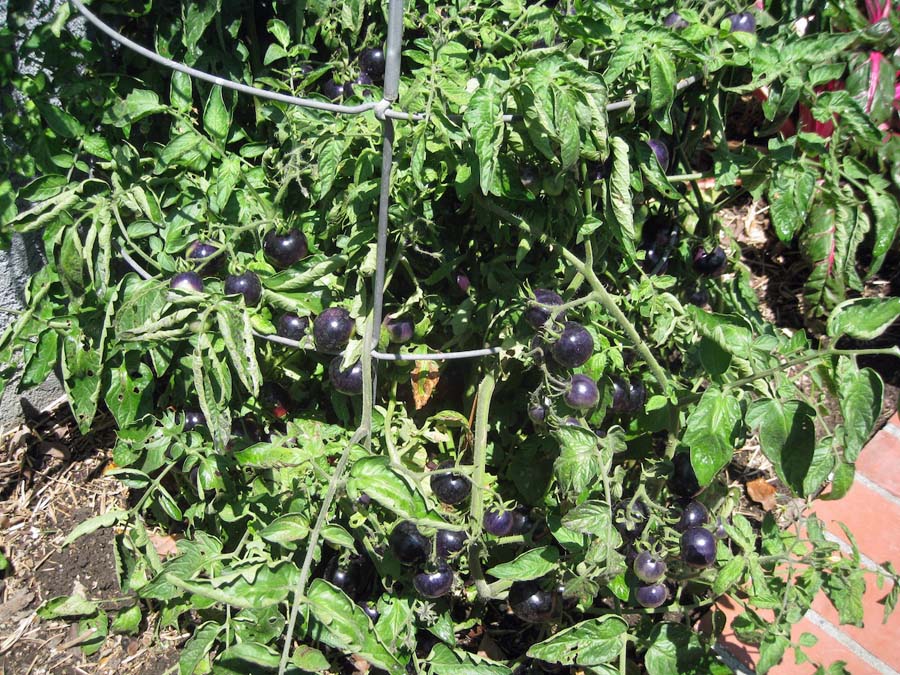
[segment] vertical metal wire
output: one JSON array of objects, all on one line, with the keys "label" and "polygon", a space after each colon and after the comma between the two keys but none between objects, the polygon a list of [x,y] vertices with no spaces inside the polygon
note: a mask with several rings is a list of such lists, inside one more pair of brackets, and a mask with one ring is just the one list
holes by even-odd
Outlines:
[{"label": "vertical metal wire", "polygon": [[[388,214],[390,202],[390,190],[393,159],[394,128],[392,120],[382,114],[381,119],[383,134],[382,157],[376,247],[376,265],[373,289],[373,332],[372,347],[377,348],[383,314],[383,303],[387,240]],[[400,63],[403,22],[403,0],[390,0],[387,33],[384,93],[385,103],[396,100],[399,94]]]},{"label": "vertical metal wire", "polygon": [[400,65],[401,57],[403,22],[403,0],[389,0],[384,84],[383,95],[384,99],[392,102],[396,100],[399,94]]}]

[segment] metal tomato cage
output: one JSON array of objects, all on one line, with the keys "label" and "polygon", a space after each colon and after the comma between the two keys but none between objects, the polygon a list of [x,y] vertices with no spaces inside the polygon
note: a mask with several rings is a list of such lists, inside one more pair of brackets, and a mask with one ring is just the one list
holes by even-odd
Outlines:
[{"label": "metal tomato cage", "polygon": [[[391,176],[393,162],[394,120],[419,121],[426,119],[424,114],[399,111],[392,108],[398,98],[403,24],[403,0],[388,0],[387,40],[385,50],[385,70],[382,100],[351,106],[292,96],[246,85],[202,71],[164,57],[154,51],[140,45],[122,35],[86,8],[81,0],[69,0],[84,18],[114,41],[154,62],[204,81],[249,95],[293,105],[341,114],[355,115],[372,111],[382,125],[383,135],[382,158],[376,244],[376,267],[373,285],[373,329],[369,337],[372,345],[377,345],[382,320]],[[372,358],[382,361],[448,360],[488,356],[502,353],[505,348],[499,347],[447,352],[423,352],[408,354],[379,352],[374,348],[370,353]],[[257,334],[257,337],[289,346],[300,347],[299,342],[277,336]],[[627,109],[633,105],[633,100],[627,99],[607,104],[607,111]],[[122,250],[123,257],[142,277],[151,278]],[[676,90],[681,90],[699,79],[695,75],[677,83]],[[522,118],[514,115],[502,115],[503,122],[513,122]]]}]

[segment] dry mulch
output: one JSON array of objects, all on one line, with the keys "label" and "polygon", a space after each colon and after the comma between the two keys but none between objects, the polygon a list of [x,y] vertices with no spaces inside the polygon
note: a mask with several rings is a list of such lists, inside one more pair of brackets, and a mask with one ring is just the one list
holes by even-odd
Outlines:
[{"label": "dry mulch", "polygon": [[98,652],[88,657],[83,654],[77,623],[40,620],[35,611],[45,600],[82,591],[89,600],[99,601],[112,620],[116,610],[133,604],[120,590],[114,555],[114,533],[104,528],[83,537],[64,549],[60,543],[76,525],[89,517],[126,505],[128,489],[119,482],[103,475],[115,437],[111,419],[100,417],[89,435],[80,435],[69,414],[69,407],[61,403],[21,428],[0,435],[0,547],[12,565],[0,582],[0,675],[159,675],[173,671],[179,657],[175,646],[186,638],[167,631],[158,631],[153,616],[143,622],[138,636],[110,635]]}]

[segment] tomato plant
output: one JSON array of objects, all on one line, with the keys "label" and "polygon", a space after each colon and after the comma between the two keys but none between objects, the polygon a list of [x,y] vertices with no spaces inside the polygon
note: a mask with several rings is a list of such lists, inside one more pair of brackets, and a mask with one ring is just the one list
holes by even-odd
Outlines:
[{"label": "tomato plant", "polygon": [[[122,589],[159,612],[162,625],[194,627],[181,655],[180,672],[336,671],[353,655],[386,672],[493,672],[575,666],[599,673],[727,673],[712,650],[715,637],[691,629],[725,592],[746,609],[737,630],[761,645],[760,673],[779,663],[792,643],[790,627],[823,591],[847,622],[859,623],[865,579],[856,556],[841,556],[813,514],[803,517],[802,537],[773,514],[751,523],[723,473],[750,438],[756,440],[785,490],[799,499],[840,498],[852,485],[855,462],[882,409],[883,380],[857,360],[862,355],[900,356],[897,346],[850,348],[841,338],[876,339],[900,314],[898,299],[860,297],[864,276],[875,274],[892,247],[898,222],[896,154],[864,107],[847,92],[816,89],[841,74],[863,46],[897,49],[900,26],[892,16],[876,34],[859,24],[852,4],[780,3],[742,13],[723,1],[675,8],[664,2],[416,2],[404,8],[398,99],[374,106],[397,73],[385,51],[387,8],[376,2],[190,2],[110,0],[95,7],[126,35],[182,63],[281,94],[362,106],[362,114],[344,114],[256,98],[152,64],[89,27],[80,34],[67,6],[32,31],[14,20],[0,38],[19,49],[1,60],[5,137],[0,203],[4,233],[40,233],[48,264],[29,282],[27,309],[0,340],[0,361],[28,387],[59,371],[81,430],[107,410],[119,428],[112,473],[140,495],[133,506],[88,519],[69,538],[114,524]],[[806,329],[785,330],[766,319],[721,212],[741,199],[768,197],[776,236],[807,256]],[[737,142],[728,116],[744,95],[764,87],[769,92],[752,142]],[[777,132],[800,104],[834,125],[832,138]],[[175,558],[160,560],[148,538],[152,528],[184,530]],[[468,632],[490,637],[503,657],[481,657]],[[446,353],[481,349],[479,358],[445,359]],[[770,621],[757,610],[787,608]],[[379,215],[390,225],[379,242]]]}]

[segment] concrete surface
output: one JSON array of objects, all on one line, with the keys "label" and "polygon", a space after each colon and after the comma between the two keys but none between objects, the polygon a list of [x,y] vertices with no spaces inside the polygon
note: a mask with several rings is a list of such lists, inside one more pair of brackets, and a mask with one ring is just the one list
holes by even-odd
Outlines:
[{"label": "concrete surface", "polygon": [[[0,250],[0,309],[22,310],[24,304],[25,289],[29,279],[44,263],[42,255],[39,235],[15,235],[9,251]],[[16,426],[26,419],[24,412],[27,408],[42,410],[62,396],[63,390],[57,378],[52,375],[44,384],[20,395],[17,381],[8,382],[5,390],[0,399],[0,430]],[[51,18],[61,0],[37,1],[32,6],[32,16],[26,24],[26,28],[29,32],[38,24]],[[0,312],[0,332],[14,320],[14,315],[7,312]],[[7,24],[8,0],[0,0],[0,24]],[[40,66],[34,65],[34,71]],[[1,143],[7,140],[0,138]]]}]

